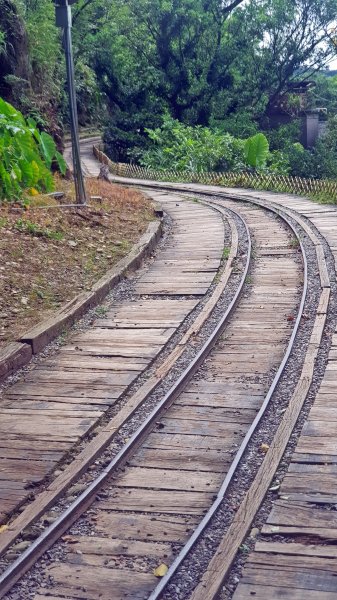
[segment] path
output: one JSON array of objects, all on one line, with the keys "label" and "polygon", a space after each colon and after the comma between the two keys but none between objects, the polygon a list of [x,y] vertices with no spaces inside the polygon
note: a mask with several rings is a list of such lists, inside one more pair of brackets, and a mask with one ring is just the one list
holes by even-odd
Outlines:
[{"label": "path", "polygon": [[165,195],[161,200],[173,223],[172,232],[163,248],[136,281],[132,301],[111,302],[105,319],[98,319],[83,333],[75,331],[52,357],[40,361],[37,366],[28,369],[24,376],[0,397],[0,518],[4,520],[6,516],[37,490],[39,483],[56,468],[57,464],[72,447],[91,430],[105,411],[115,404],[128,388],[161,351],[172,335],[208,289],[219,265],[222,254],[224,235],[223,223],[219,214],[208,208],[192,203],[194,217],[192,221],[187,205]]}]

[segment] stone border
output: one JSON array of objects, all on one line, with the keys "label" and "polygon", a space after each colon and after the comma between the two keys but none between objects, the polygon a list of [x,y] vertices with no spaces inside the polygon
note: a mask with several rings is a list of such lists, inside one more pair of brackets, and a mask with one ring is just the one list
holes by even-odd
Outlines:
[{"label": "stone border", "polygon": [[127,256],[123,258],[93,285],[90,291],[81,293],[64,305],[52,316],[35,326],[23,335],[15,342],[9,343],[0,353],[0,381],[28,363],[33,355],[38,353],[50,342],[68,328],[88,310],[98,305],[110,291],[125,275],[127,271],[137,269],[145,257],[150,254],[158,242],[162,234],[162,221],[155,221],[150,223],[146,231]]},{"label": "stone border", "polygon": [[13,342],[6,345],[0,352],[0,382],[7,377],[25,365],[31,360],[32,354],[32,349],[30,345],[25,343]]}]

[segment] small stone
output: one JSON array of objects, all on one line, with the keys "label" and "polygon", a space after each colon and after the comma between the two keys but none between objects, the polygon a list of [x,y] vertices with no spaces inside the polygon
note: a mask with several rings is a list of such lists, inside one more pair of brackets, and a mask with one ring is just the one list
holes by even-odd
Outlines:
[{"label": "small stone", "polygon": [[70,489],[69,493],[72,495],[75,495],[84,491],[87,489],[87,484],[79,484],[81,483],[75,485]]},{"label": "small stone", "polygon": [[30,542],[28,541],[22,541],[14,546],[12,550],[14,551],[12,552],[20,552],[25,550],[30,546]]},{"label": "small stone", "polygon": [[18,555],[19,554],[13,551],[11,551],[6,554],[6,559],[8,559],[8,561],[12,561],[16,559]]},{"label": "small stone", "polygon": [[34,540],[40,535],[40,531],[36,528],[32,527],[24,531],[23,530],[22,537],[25,540],[30,540],[30,541]]},{"label": "small stone", "polygon": [[46,516],[43,520],[44,524],[50,525],[56,521],[57,517]]},{"label": "small stone", "polygon": [[250,536],[248,537],[254,538],[258,535],[260,531],[259,530],[259,529],[255,527],[251,529]]},{"label": "small stone", "polygon": [[78,245],[76,241],[72,240],[69,240],[68,243],[69,246],[72,247],[76,247]]}]

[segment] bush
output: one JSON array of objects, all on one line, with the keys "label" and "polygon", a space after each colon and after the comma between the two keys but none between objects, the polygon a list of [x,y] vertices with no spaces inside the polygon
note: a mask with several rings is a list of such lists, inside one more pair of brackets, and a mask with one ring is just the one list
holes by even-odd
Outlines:
[{"label": "bush", "polygon": [[336,179],[337,177],[337,115],[329,120],[327,130],[324,136],[318,140],[313,152],[314,168],[316,175],[312,175],[319,178]]},{"label": "bush", "polygon": [[63,174],[67,168],[62,156],[57,151],[55,143],[51,136],[44,132],[39,132],[33,119],[25,120],[21,113],[8,103],[0,98],[0,199],[19,199],[22,195],[23,190],[30,187],[37,188],[42,191],[49,191],[53,189],[53,179],[50,170],[54,159]]},{"label": "bush", "polygon": [[146,130],[152,143],[150,148],[142,153],[140,164],[151,169],[197,172],[208,171],[237,170],[244,168],[244,148],[245,142],[226,133],[222,133],[217,130],[213,131],[206,127],[186,125],[165,115],[162,128],[150,129]]}]

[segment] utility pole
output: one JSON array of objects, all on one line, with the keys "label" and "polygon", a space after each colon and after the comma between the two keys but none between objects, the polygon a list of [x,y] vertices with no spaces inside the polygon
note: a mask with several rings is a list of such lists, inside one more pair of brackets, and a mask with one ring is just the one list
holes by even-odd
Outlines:
[{"label": "utility pole", "polygon": [[56,25],[63,29],[63,42],[65,53],[66,62],[67,80],[70,114],[71,139],[72,144],[73,167],[76,197],[76,204],[85,205],[87,201],[81,162],[79,140],[78,121],[75,86],[71,30],[72,26],[71,5],[77,0],[56,0]]}]

